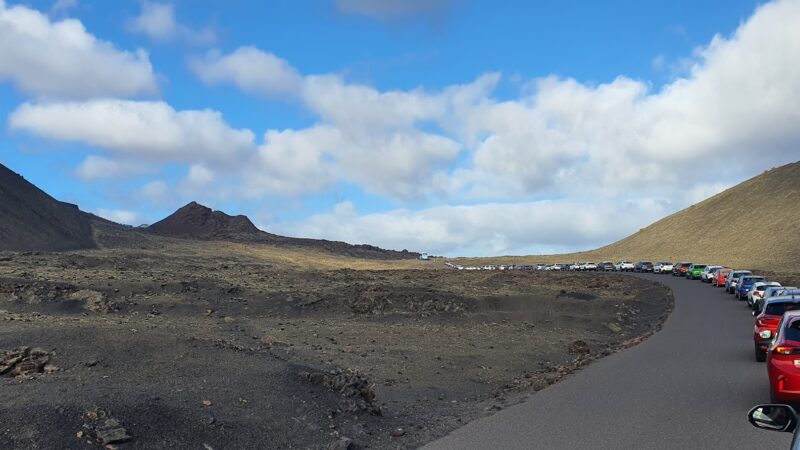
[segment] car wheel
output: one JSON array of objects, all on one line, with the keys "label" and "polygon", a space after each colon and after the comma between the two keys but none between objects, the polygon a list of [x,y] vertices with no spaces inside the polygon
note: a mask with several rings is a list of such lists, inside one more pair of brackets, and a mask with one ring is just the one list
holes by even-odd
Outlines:
[{"label": "car wheel", "polygon": [[758,345],[756,343],[755,348],[755,358],[757,362],[765,362],[766,360],[766,352],[760,349]]}]

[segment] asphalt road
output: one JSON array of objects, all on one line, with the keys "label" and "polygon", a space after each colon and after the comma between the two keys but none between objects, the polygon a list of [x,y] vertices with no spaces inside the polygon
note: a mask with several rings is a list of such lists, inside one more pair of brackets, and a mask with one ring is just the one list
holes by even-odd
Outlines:
[{"label": "asphalt road", "polygon": [[752,333],[753,319],[745,303],[707,284],[665,275],[641,275],[672,287],[675,297],[675,308],[661,331],[639,345],[603,359],[532,396],[527,401],[470,423],[441,439],[427,445],[425,449],[776,449],[790,448],[791,434],[759,430],[749,424],[746,414],[756,404],[770,402],[765,364],[754,360]]}]

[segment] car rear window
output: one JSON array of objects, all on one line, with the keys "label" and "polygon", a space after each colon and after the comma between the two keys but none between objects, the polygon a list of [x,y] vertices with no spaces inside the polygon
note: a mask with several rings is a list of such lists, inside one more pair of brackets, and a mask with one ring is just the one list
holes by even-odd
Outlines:
[{"label": "car rear window", "polygon": [[766,305],[765,314],[772,315],[782,315],[788,311],[800,309],[800,302],[774,302]]},{"label": "car rear window", "polygon": [[784,340],[800,341],[800,319],[794,319],[787,327],[786,325],[784,336]]}]

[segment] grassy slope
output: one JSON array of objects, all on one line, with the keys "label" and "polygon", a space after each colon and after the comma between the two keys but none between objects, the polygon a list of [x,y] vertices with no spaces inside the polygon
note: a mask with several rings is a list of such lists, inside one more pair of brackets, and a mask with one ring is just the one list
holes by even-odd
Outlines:
[{"label": "grassy slope", "polygon": [[561,255],[506,257],[478,259],[462,259],[465,264],[493,262],[506,263],[561,262],[588,260],[594,261],[627,259],[636,260],[688,260],[707,263],[718,263],[740,267],[770,268],[782,272],[800,272],[800,162],[795,162],[766,172],[699,203],[667,217],[622,240],[595,250],[573,254]]}]

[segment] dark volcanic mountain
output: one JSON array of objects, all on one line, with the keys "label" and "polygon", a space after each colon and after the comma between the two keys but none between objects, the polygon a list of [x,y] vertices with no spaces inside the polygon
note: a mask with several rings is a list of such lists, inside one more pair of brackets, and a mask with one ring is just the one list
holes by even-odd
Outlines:
[{"label": "dark volcanic mountain", "polygon": [[166,218],[148,227],[148,230],[157,234],[180,237],[210,238],[221,237],[229,237],[239,235],[258,234],[262,232],[244,215],[230,216],[220,211],[216,211],[195,202],[191,202]]},{"label": "dark volcanic mountain", "polygon": [[19,175],[0,164],[0,250],[25,251],[57,251],[96,248],[91,223],[91,216],[80,211],[76,205],[57,201]]},{"label": "dark volcanic mountain", "polygon": [[269,244],[289,247],[317,249],[340,255],[371,259],[416,259],[420,254],[414,252],[387,250],[371,245],[354,245],[336,241],[288,237],[276,235],[260,230],[245,215],[231,216],[220,211],[216,211],[192,201],[166,218],[146,228],[148,232],[165,236],[205,240],[227,240],[236,242]]}]

